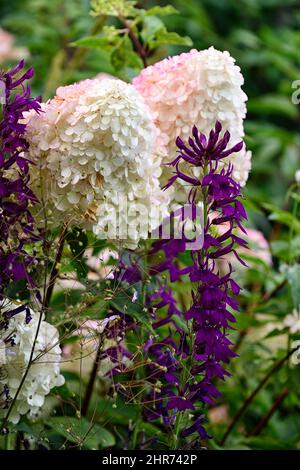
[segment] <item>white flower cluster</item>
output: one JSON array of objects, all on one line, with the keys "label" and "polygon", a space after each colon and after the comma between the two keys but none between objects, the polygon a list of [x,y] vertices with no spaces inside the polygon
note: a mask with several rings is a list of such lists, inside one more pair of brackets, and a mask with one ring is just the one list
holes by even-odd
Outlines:
[{"label": "white flower cluster", "polygon": [[[26,313],[22,312],[15,315],[9,320],[8,327],[0,329],[0,417],[4,417],[7,412],[5,404],[9,404],[16,394],[28,365],[38,326],[39,328],[33,355],[33,361],[20,392],[17,397],[8,419],[15,424],[19,422],[21,416],[26,414],[32,419],[36,417],[51,389],[56,386],[61,386],[64,382],[64,378],[60,373],[61,350],[59,344],[59,337],[57,329],[52,325],[43,320],[39,323],[40,315],[30,310],[31,320],[26,324]],[[1,312],[7,312],[17,307],[13,302],[5,301],[1,308]]]},{"label": "white flower cluster", "polygon": [[[103,78],[86,80],[77,84],[58,88],[55,98],[43,105],[43,114],[28,116],[27,131],[27,138],[30,144],[30,157],[36,164],[33,176],[33,188],[41,199],[46,202],[48,223],[57,225],[66,220],[82,224],[88,228],[92,227],[96,235],[102,236],[108,226],[113,227],[116,235],[111,234],[109,238],[129,239],[136,243],[140,237],[135,222],[142,212],[142,217],[146,216],[151,229],[155,227],[157,210],[167,207],[167,195],[160,189],[159,182],[161,171],[159,158],[153,159],[156,129],[149,111],[142,98],[133,86],[116,79]],[[120,235],[119,227],[124,223],[129,231]]]},{"label": "white flower cluster", "polygon": [[[214,126],[217,120],[221,122],[224,130],[228,130],[231,134],[231,139],[229,145],[239,142],[244,136],[243,123],[246,113],[245,103],[248,98],[241,88],[244,81],[240,69],[227,51],[222,52],[210,47],[209,49],[201,51],[194,50],[180,55],[165,59],[143,70],[140,75],[133,80],[134,85],[144,98],[146,103],[152,111],[156,125],[159,131],[158,140],[158,151],[163,155],[165,161],[173,160],[176,155],[176,137],[179,136],[186,141],[190,135],[193,125],[197,126],[199,131],[207,135]],[[243,148],[240,152],[229,157],[234,166],[234,176],[241,185],[245,185],[251,166],[251,154]]]}]

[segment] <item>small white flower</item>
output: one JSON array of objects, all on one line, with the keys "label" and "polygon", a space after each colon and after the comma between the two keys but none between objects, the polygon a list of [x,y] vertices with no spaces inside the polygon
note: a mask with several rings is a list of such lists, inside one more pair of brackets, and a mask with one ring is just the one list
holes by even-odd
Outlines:
[{"label": "small white flower", "polygon": [[[15,424],[20,420],[21,415],[27,414],[29,417],[34,418],[41,407],[43,406],[45,398],[53,387],[62,385],[64,382],[64,378],[60,373],[61,350],[59,344],[59,339],[58,330],[52,325],[42,319],[40,324],[34,352],[33,361],[20,392],[17,398],[9,420]],[[15,315],[9,320],[8,327],[4,329],[0,329],[0,347],[1,351],[0,358],[0,395],[2,400],[4,395],[4,386],[8,387],[9,397],[14,398],[28,365],[37,329],[39,324],[40,314],[30,310],[32,319],[26,325],[26,312],[21,312]],[[1,313],[8,312],[16,307],[15,303],[5,300],[1,306]],[[4,417],[7,411],[0,406],[0,418]]]},{"label": "small white flower", "polygon": [[300,184],[300,169],[296,171],[295,175],[295,179],[296,183]]},{"label": "small white flower", "polygon": [[133,288],[133,292],[132,303],[135,303],[138,298],[138,293],[135,288],[134,290]]},{"label": "small white flower", "polygon": [[288,327],[291,334],[294,334],[300,331],[300,307],[297,311],[297,309],[294,309],[292,313],[287,315],[284,320],[283,323],[285,327]]}]

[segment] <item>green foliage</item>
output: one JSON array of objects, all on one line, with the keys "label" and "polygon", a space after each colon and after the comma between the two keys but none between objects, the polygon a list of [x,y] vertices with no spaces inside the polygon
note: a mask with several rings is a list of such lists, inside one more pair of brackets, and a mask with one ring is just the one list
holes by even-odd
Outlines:
[{"label": "green foliage", "polygon": [[[235,265],[237,279],[243,288],[236,328],[229,337],[237,346],[238,358],[233,359],[230,369],[232,376],[221,385],[223,394],[208,412],[207,426],[212,439],[202,444],[211,449],[300,449],[299,402],[300,369],[290,359],[271,377],[239,420],[223,447],[220,442],[231,420],[276,361],[283,357],[300,333],[292,333],[283,320],[300,305],[300,248],[299,185],[294,185],[294,174],[300,167],[300,107],[291,99],[300,77],[300,9],[298,0],[227,0],[172,0],[168,6],[165,1],[87,0],[10,0],[1,7],[1,26],[16,35],[17,45],[29,49],[28,63],[37,69],[32,90],[46,99],[53,96],[57,87],[105,72],[129,81],[146,65],[186,50],[192,46],[201,50],[210,46],[231,52],[245,77],[244,89],[248,96],[248,114],[245,123],[247,147],[253,151],[252,171],[245,190],[249,227],[261,230],[269,243],[272,256],[272,265],[261,259],[261,252],[255,248],[244,256],[250,268],[241,270]],[[169,444],[160,421],[153,425],[139,417],[138,390],[133,387],[132,400],[125,402],[122,395],[107,397],[107,378],[99,374],[96,378],[90,409],[85,418],[79,414],[89,378],[81,368],[90,370],[99,340],[98,331],[88,331],[89,352],[83,357],[81,346],[84,334],[78,328],[79,321],[98,320],[117,312],[124,312],[138,324],[143,326],[143,337],[138,337],[134,328],[128,339],[128,347],[133,349],[142,341],[158,332],[152,329],[149,310],[144,308],[144,296],[156,287],[149,282],[145,293],[142,281],[133,286],[138,300],[133,302],[133,288],[124,288],[114,280],[102,278],[86,264],[86,250],[90,249],[93,256],[99,257],[107,243],[78,228],[68,230],[59,273],[71,282],[80,280],[80,286],[54,290],[48,315],[49,321],[59,326],[65,357],[69,349],[78,347],[73,358],[62,363],[67,384],[52,390],[46,414],[33,423],[25,418],[16,426],[11,426],[13,440],[17,431],[23,433],[26,440],[49,449],[86,449],[125,448],[132,436],[134,427],[140,418],[138,438],[150,447],[167,448]],[[190,307],[190,286],[187,280],[177,283],[175,295],[182,306]],[[269,413],[280,394],[287,386],[288,394],[257,435],[251,435],[259,422]],[[25,300],[20,283],[16,283],[9,295]],[[179,261],[184,267],[191,264],[190,251],[179,255]],[[134,377],[134,370],[130,370],[120,378],[125,385]],[[174,316],[175,323],[184,329],[189,328],[180,317]],[[0,436],[0,447],[4,447],[4,438]]]},{"label": "green foliage", "polygon": [[103,15],[114,16],[118,18],[121,17],[133,17],[138,14],[138,9],[134,7],[136,6],[137,2],[136,0],[111,0],[108,2],[105,0],[91,0],[91,14],[94,16]]},{"label": "green foliage", "polygon": [[91,15],[95,17],[113,17],[119,26],[111,25],[104,27],[102,33],[95,37],[86,37],[78,40],[72,43],[73,46],[104,50],[110,57],[110,61],[116,75],[124,78],[129,77],[139,72],[146,63],[148,57],[156,49],[163,45],[174,45],[191,46],[193,41],[187,36],[182,36],[175,32],[169,32],[164,23],[160,17],[177,14],[177,10],[171,5],[163,6],[156,6],[147,10],[137,7],[137,1],[117,0],[107,2],[103,0],[95,0],[91,2]]},{"label": "green foliage", "polygon": [[67,417],[53,417],[47,421],[47,425],[54,431],[62,436],[70,442],[75,444],[80,448],[91,449],[95,450],[100,448],[102,449],[113,446],[115,444],[115,440],[112,434],[97,423],[91,423],[87,420],[83,418]]}]

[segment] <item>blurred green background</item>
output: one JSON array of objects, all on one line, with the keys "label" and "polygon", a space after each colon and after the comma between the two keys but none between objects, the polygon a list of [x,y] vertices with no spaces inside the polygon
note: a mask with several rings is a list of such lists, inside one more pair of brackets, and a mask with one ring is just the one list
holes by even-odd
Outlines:
[{"label": "blurred green background", "polygon": [[[163,17],[168,30],[191,38],[196,49],[204,49],[211,46],[221,50],[228,50],[240,66],[245,79],[244,89],[248,96],[248,113],[245,125],[247,146],[253,152],[252,169],[245,193],[248,197],[247,206],[250,217],[250,225],[260,229],[271,243],[273,258],[273,267],[268,267],[258,264],[256,269],[248,270],[244,281],[244,302],[238,328],[254,328],[269,323],[268,314],[281,317],[292,310],[290,297],[286,290],[281,291],[278,296],[259,309],[259,313],[265,314],[267,319],[258,321],[253,313],[262,293],[282,281],[281,263],[287,260],[287,240],[290,235],[280,227],[270,221],[263,205],[269,203],[283,209],[290,209],[286,196],[288,187],[293,183],[296,170],[300,169],[300,105],[292,103],[292,95],[295,91],[295,81],[300,80],[300,0],[199,0],[145,1],[138,2],[141,7],[148,8],[154,5],[172,4],[181,14]],[[32,90],[46,99],[52,96],[58,86],[104,72],[113,74],[128,80],[139,71],[140,64],[124,49],[112,52],[112,48],[90,49],[73,47],[72,43],[86,36],[98,33],[102,27],[101,19],[90,16],[90,0],[9,0],[0,0],[1,27],[16,36],[16,46],[26,47],[29,52],[28,63],[35,67],[36,74]],[[259,394],[254,406],[233,434],[230,448],[297,448],[300,442],[299,401],[300,367],[281,372],[268,387]],[[240,352],[241,358],[233,362],[232,369],[234,375],[223,388],[224,402],[218,407],[219,415],[210,416],[216,443],[224,430],[224,422],[228,421],[228,406],[231,415],[235,412],[263,375],[262,368],[271,366],[275,351],[256,339],[255,333],[252,339],[243,343]],[[253,436],[240,443],[241,431],[247,433],[271,407],[288,382],[292,391],[285,401],[285,407],[271,419],[261,438]],[[161,45],[149,56],[149,63],[190,49],[190,47]],[[300,251],[300,234],[295,240],[293,256],[299,259]],[[300,265],[297,263],[297,281],[300,290]],[[109,19],[108,24],[114,24],[114,19]]]}]

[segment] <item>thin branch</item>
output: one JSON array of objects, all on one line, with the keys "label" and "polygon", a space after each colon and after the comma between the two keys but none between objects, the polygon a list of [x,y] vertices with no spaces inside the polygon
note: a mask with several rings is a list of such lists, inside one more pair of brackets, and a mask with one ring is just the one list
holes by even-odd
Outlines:
[{"label": "thin branch", "polygon": [[145,68],[147,67],[147,54],[146,50],[142,44],[139,39],[135,34],[130,24],[125,18],[121,17],[120,16],[120,20],[128,31],[128,35],[133,45],[135,50],[141,59]]},{"label": "thin branch", "polygon": [[98,371],[102,349],[103,344],[101,336],[100,335],[98,347],[95,359],[89,380],[83,402],[82,407],[82,411],[81,409],[82,416],[87,416],[88,411],[90,402],[94,388],[95,383]]},{"label": "thin branch", "polygon": [[228,427],[220,443],[220,447],[224,445],[228,437],[238,421],[252,402],[256,396],[263,387],[266,384],[273,374],[277,372],[289,358],[294,352],[298,350],[298,346],[287,353],[283,358],[276,362],[274,366],[270,370],[264,377],[255,389],[244,402],[243,404],[237,412],[232,421]]},{"label": "thin branch", "polygon": [[262,418],[258,423],[254,429],[248,434],[249,438],[251,436],[255,436],[259,435],[262,430],[268,423],[271,418],[275,412],[279,407],[283,401],[287,396],[289,392],[290,391],[286,388],[285,387],[277,397],[271,408],[269,410]]},{"label": "thin branch", "polygon": [[49,283],[47,288],[44,306],[46,312],[50,304],[51,298],[56,280],[59,274],[59,270],[58,266],[61,260],[63,252],[64,244],[68,226],[67,224],[64,224],[59,238],[58,244],[58,248],[55,259],[53,267],[51,271],[50,276]]}]

